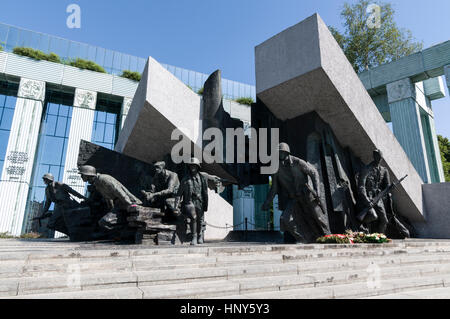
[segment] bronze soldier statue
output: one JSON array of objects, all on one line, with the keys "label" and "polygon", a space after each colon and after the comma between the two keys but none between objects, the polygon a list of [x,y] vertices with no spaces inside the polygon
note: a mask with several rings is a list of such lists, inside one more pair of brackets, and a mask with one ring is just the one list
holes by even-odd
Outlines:
[{"label": "bronze soldier statue", "polygon": [[[386,234],[389,223],[399,233],[402,238],[410,237],[410,232],[400,221],[395,215],[393,209],[391,192],[388,190],[386,195],[381,194],[394,185],[391,184],[389,171],[384,167],[380,165],[383,158],[383,153],[379,150],[375,150],[373,153],[374,160],[369,164],[363,168],[359,174],[358,181],[358,191],[359,197],[367,213],[363,216],[358,216],[362,223],[369,226],[371,232]],[[399,183],[407,177],[406,175]]]},{"label": "bronze soldier statue", "polygon": [[208,180],[200,172],[200,163],[198,159],[192,158],[188,164],[189,172],[185,178],[182,181],[177,194],[177,202],[182,198],[181,209],[183,214],[190,219],[190,227],[192,235],[191,245],[204,244],[204,237],[205,225],[204,214],[208,209]]},{"label": "bronze soldier statue", "polygon": [[154,165],[156,171],[153,182],[151,186],[151,190],[147,192],[143,190],[142,193],[145,197],[147,201],[146,206],[154,208],[160,208],[161,212],[168,213],[173,217],[176,215],[177,211],[175,204],[175,197],[178,191],[180,183],[177,174],[166,169],[165,168],[165,162],[158,162]]},{"label": "bronze soldier statue", "polygon": [[142,202],[129,191],[118,181],[110,175],[102,174],[97,174],[96,169],[91,166],[80,166],[79,172],[84,182],[88,182],[89,184],[94,186],[96,191],[101,194],[105,201],[108,209],[108,213],[100,219],[99,224],[104,229],[113,233],[117,233],[127,226],[127,217],[128,213],[135,210],[136,205],[142,205]]},{"label": "bronze soldier statue", "polygon": [[[87,199],[83,196],[64,183],[55,182],[53,174],[48,173],[43,176],[43,181],[47,186],[45,190],[45,202],[42,217],[50,217],[47,227],[48,228],[68,235],[68,230],[64,220],[64,216],[63,215],[64,209],[71,209],[79,205],[70,195],[74,196],[81,199]],[[53,213],[48,213],[50,207],[53,202],[55,204]]]},{"label": "bronze soldier statue", "polygon": [[[371,207],[365,219],[364,223],[371,226],[371,232],[381,233],[385,233],[387,228],[388,220],[385,206],[383,201],[381,198],[377,203],[373,202],[374,198],[383,190],[390,186],[390,178],[389,173],[385,167],[381,166],[382,154],[381,150],[375,150],[373,153],[373,161],[361,169],[358,180],[358,194],[364,207]],[[391,194],[387,195],[390,199]]]},{"label": "bronze soldier statue", "polygon": [[[265,202],[262,207],[262,210],[269,210],[275,196],[278,194],[279,198],[279,207],[283,212],[280,221],[281,231],[285,232],[285,241],[289,243],[290,235],[294,238],[296,242],[301,242],[314,243],[319,237],[330,234],[328,220],[326,213],[323,209],[320,199],[320,184],[319,175],[315,167],[303,160],[291,155],[289,146],[285,143],[281,143],[279,147],[280,165],[277,173],[272,176],[272,186]],[[310,177],[313,183],[314,189],[308,184],[308,177]]]}]

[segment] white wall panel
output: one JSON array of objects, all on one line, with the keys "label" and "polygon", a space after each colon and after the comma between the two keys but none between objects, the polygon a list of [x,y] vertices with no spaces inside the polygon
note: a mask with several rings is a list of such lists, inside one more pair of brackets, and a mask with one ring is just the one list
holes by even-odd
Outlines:
[{"label": "white wall panel", "polygon": [[16,104],[7,151],[0,184],[0,232],[8,232],[14,235],[21,235],[26,204],[29,188],[37,144],[39,131],[43,107],[43,102],[41,101],[18,98]]}]

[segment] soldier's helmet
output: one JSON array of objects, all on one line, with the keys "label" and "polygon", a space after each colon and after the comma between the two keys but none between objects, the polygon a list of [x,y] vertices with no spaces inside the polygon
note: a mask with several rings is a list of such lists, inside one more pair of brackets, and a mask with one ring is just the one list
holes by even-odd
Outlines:
[{"label": "soldier's helmet", "polygon": [[81,166],[79,169],[79,174],[87,176],[96,176],[96,169],[92,166],[84,165],[86,166]]},{"label": "soldier's helmet", "polygon": [[201,165],[200,161],[196,158],[191,158],[189,162],[186,164],[191,165],[195,165],[199,167],[200,169]]},{"label": "soldier's helmet", "polygon": [[165,169],[166,164],[164,163],[166,162],[160,161],[162,162],[157,162],[153,165],[156,167],[158,167],[162,169]]},{"label": "soldier's helmet", "polygon": [[43,175],[43,179],[48,180],[52,182],[54,181],[54,176],[50,173],[45,174]]},{"label": "soldier's helmet", "polygon": [[282,151],[286,152],[290,154],[291,153],[289,145],[285,143],[280,143],[279,145],[279,149],[280,153]]},{"label": "soldier's helmet", "polygon": [[376,156],[374,155],[379,155],[380,158],[383,158],[383,154],[381,150],[377,149],[373,151],[373,155]]}]

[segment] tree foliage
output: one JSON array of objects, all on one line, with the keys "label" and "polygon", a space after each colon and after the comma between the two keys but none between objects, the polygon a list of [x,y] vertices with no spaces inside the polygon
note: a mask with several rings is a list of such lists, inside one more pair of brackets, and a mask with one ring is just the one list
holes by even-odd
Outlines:
[{"label": "tree foliage", "polygon": [[439,135],[438,134],[438,139],[441,155],[442,162],[446,181],[450,183],[450,142],[448,138],[444,138],[443,136]]},{"label": "tree foliage", "polygon": [[[371,0],[359,0],[354,4],[345,3],[340,15],[343,21],[344,33],[339,32],[337,28],[333,27],[329,27],[330,30],[350,62],[358,73],[370,68],[393,61],[421,50],[424,43],[415,41],[410,30],[400,29],[394,21],[394,16],[395,12],[390,3],[383,3]],[[377,4],[380,8],[380,23],[375,27],[371,23],[373,15],[371,11],[367,12],[370,4]]]}]

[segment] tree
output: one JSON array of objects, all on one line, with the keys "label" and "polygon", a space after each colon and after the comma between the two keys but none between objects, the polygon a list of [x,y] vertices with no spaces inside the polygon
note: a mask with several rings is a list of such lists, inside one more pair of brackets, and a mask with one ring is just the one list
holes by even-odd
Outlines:
[{"label": "tree", "polygon": [[450,142],[448,138],[444,138],[443,136],[439,135],[438,134],[438,139],[441,155],[442,162],[446,181],[450,183]]},{"label": "tree", "polygon": [[423,42],[416,42],[412,35],[411,31],[404,29],[399,29],[394,20],[394,11],[390,3],[381,3],[377,1],[358,0],[358,2],[352,5],[345,3],[341,12],[341,16],[345,32],[341,33],[335,27],[328,27],[357,73],[381,65],[422,50],[423,46]]}]

